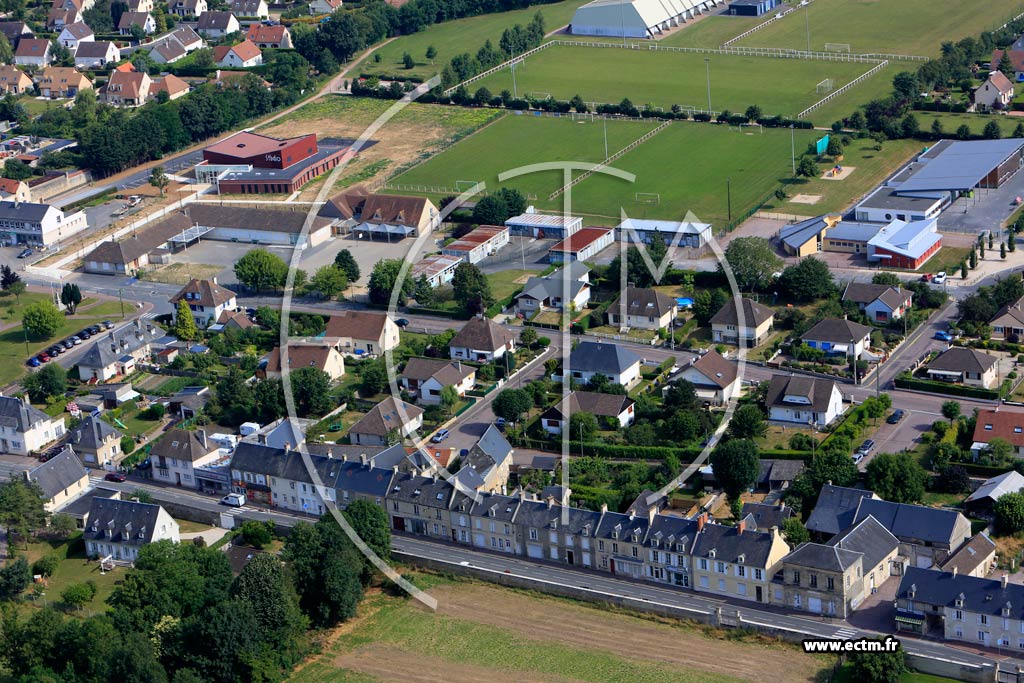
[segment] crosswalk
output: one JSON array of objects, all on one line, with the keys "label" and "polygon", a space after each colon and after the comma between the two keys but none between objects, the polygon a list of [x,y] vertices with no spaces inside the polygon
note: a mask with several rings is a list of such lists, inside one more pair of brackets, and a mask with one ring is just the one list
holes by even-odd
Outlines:
[{"label": "crosswalk", "polygon": [[839,630],[833,635],[833,639],[840,640],[851,640],[857,637],[859,633],[854,629],[848,628],[844,628]]},{"label": "crosswalk", "polygon": [[150,312],[144,313],[141,317],[141,319],[155,319],[157,315],[157,314],[152,311],[148,311]]}]

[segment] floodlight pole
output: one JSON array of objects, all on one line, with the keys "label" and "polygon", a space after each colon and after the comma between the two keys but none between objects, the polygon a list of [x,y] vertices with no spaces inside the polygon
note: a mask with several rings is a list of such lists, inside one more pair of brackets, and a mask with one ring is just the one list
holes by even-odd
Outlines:
[{"label": "floodlight pole", "polygon": [[790,127],[791,131],[791,152],[792,172],[794,176],[796,175],[795,156],[795,127],[792,123]]},{"label": "floodlight pole", "polygon": [[606,115],[603,119],[604,147],[604,159],[608,159],[609,154],[608,153],[607,125],[607,118]]},{"label": "floodlight pole", "polygon": [[710,67],[709,65],[710,59],[705,56],[704,60],[706,67],[707,96],[708,102],[708,113],[710,117],[712,110],[711,98],[710,79]]},{"label": "floodlight pole", "polygon": [[727,202],[728,220],[731,224],[731,177],[727,177]]},{"label": "floodlight pole", "polygon": [[808,11],[809,7],[809,3],[804,5],[805,9],[805,24],[807,43],[807,53],[811,52],[811,42],[809,30],[809,16]]},{"label": "floodlight pole", "polygon": [[516,82],[515,69],[516,64],[514,60],[511,66],[511,70],[513,85],[513,93],[514,99],[518,99]]}]

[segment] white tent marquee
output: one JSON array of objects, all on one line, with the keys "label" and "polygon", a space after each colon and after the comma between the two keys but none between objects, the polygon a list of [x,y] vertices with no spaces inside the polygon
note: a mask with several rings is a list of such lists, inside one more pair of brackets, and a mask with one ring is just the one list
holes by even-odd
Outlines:
[{"label": "white tent marquee", "polygon": [[633,38],[648,38],[679,25],[718,4],[720,0],[594,0],[576,9],[571,25],[571,32],[576,35],[585,35]]}]

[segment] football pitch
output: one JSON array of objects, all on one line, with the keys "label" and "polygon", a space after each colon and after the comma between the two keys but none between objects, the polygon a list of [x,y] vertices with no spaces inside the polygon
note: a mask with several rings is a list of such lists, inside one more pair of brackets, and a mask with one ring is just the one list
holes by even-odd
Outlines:
[{"label": "football pitch", "polygon": [[[578,94],[587,102],[616,103],[627,97],[640,109],[646,104],[667,109],[674,105],[704,110],[708,108],[708,72],[710,76],[711,110],[741,112],[751,105],[758,105],[766,115],[793,116],[825,95],[815,88],[823,80],[832,78],[835,89],[869,70],[874,64],[691,53],[613,48],[553,46],[529,58],[515,69],[515,85],[518,95],[546,93],[557,99],[568,100]],[[470,92],[484,86],[495,94],[505,90],[513,91],[513,75],[508,68],[469,85]]]},{"label": "football pitch", "polygon": [[849,44],[852,53],[887,53],[936,57],[941,53],[941,43],[969,36],[975,37],[982,32],[993,29],[1024,10],[1024,3],[1020,0],[990,0],[982,5],[961,0],[816,0],[740,41],[739,46],[777,47],[806,50],[808,26],[812,51],[823,51],[826,43]]}]

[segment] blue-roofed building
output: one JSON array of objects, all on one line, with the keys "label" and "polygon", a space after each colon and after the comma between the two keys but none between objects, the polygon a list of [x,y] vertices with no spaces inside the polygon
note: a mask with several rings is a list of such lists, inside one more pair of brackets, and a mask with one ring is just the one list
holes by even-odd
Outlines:
[{"label": "blue-roofed building", "polygon": [[567,216],[533,213],[527,213],[507,219],[504,224],[508,229],[511,236],[564,239],[579,231],[582,227],[582,218],[574,216]]},{"label": "blue-roofed building", "polygon": [[867,257],[869,262],[881,262],[885,267],[915,270],[919,268],[933,256],[942,247],[942,237],[937,231],[937,220],[933,218],[928,220],[907,222],[896,219],[880,230],[867,244]]},{"label": "blue-roofed building", "polygon": [[779,238],[786,253],[790,255],[802,257],[816,253],[822,250],[822,244],[827,232],[835,226],[842,219],[837,215],[823,215],[785,226],[779,230]]},{"label": "blue-roofed building", "polygon": [[867,244],[879,231],[883,227],[878,223],[870,223],[854,221],[843,221],[831,228],[823,239],[823,251],[859,254],[867,254]]},{"label": "blue-roofed building", "polygon": [[703,248],[712,237],[712,224],[687,221],[682,222],[661,220],[626,218],[616,229],[616,239],[620,241],[650,243],[656,234],[660,234],[667,245],[672,245],[691,248]]}]

